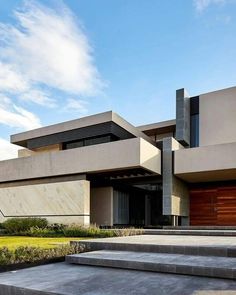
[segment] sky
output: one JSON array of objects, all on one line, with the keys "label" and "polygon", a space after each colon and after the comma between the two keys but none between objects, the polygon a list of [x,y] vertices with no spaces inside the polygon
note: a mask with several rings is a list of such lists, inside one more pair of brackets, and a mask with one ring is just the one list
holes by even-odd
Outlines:
[{"label": "sky", "polygon": [[0,160],[16,157],[19,147],[9,144],[10,135],[32,129],[97,113],[112,110],[116,112],[134,125],[142,125],[175,118],[175,90],[185,87],[191,96],[227,87],[236,86],[236,0],[91,0],[34,0],[7,0],[0,3]]}]

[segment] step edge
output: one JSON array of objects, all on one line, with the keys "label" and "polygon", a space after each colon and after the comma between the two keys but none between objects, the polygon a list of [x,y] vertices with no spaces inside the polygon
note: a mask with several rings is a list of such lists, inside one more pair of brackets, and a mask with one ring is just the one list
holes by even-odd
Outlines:
[{"label": "step edge", "polygon": [[113,250],[126,251],[124,250],[139,252],[162,253],[168,253],[188,255],[208,256],[225,257],[229,257],[233,258],[236,257],[236,246],[200,246],[186,245],[188,246],[180,245],[167,245],[149,244],[127,243],[116,243],[96,241],[89,241],[83,240],[85,241],[71,241],[71,244],[78,244],[82,246],[86,251],[107,250]]},{"label": "step edge", "polygon": [[[104,267],[118,268],[123,269],[130,269],[142,271],[146,271],[166,273],[170,273],[178,275],[179,274],[187,275],[208,277],[217,278],[232,279],[236,279],[236,269],[229,268],[213,267],[203,266],[199,266],[193,265],[195,266],[180,264],[157,263],[151,262],[144,262],[129,260],[119,260],[108,258],[110,259],[99,258],[77,257],[76,261],[69,256],[66,256],[66,262],[71,264],[84,265]],[[114,266],[114,261],[116,263]]]}]

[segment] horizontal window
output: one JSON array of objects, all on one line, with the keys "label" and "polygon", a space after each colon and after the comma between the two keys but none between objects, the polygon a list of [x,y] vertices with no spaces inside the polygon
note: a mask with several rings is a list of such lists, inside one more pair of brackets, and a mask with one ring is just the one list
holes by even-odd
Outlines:
[{"label": "horizontal window", "polygon": [[103,136],[87,138],[72,142],[68,142],[63,144],[63,149],[71,149],[80,147],[93,145],[105,143],[115,141],[119,139],[116,136],[112,135],[105,135]]}]

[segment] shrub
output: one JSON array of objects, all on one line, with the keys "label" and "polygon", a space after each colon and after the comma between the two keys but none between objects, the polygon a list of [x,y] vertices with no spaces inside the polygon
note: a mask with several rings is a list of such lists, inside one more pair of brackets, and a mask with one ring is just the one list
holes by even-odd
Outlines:
[{"label": "shrub", "polygon": [[52,224],[49,224],[47,227],[47,229],[52,230],[56,232],[62,232],[62,231],[66,226],[63,224],[56,223]]},{"label": "shrub", "polygon": [[4,248],[0,248],[0,265],[5,265],[13,263],[14,259],[13,258],[12,252],[6,247],[2,247]]},{"label": "shrub", "polygon": [[64,228],[62,231],[65,237],[89,237],[91,236],[91,232],[93,232],[93,234],[97,234],[99,230],[99,228],[95,228],[95,226],[93,229],[89,228],[86,228],[79,225],[73,224],[75,225],[70,225]]},{"label": "shrub", "polygon": [[82,252],[83,250],[84,249],[76,245],[65,245],[63,246],[62,246],[50,249],[45,249],[37,247],[26,247],[22,246],[17,248],[13,251],[11,251],[7,248],[6,247],[2,248],[0,248],[0,265],[6,265],[22,263],[31,263],[39,261],[43,261],[50,260],[50,259],[63,257],[67,255],[78,253]]},{"label": "shrub", "polygon": [[49,226],[47,220],[43,218],[11,218],[4,222],[3,225],[6,234],[15,235],[24,235],[34,237],[80,237],[103,238],[109,237],[124,236],[139,235],[143,233],[142,229],[129,228],[117,229],[101,229],[96,226],[85,227],[80,225],[74,224],[70,225],[56,224],[50,224]]},{"label": "shrub", "polygon": [[19,234],[19,233],[28,231],[31,227],[43,228],[47,227],[48,223],[46,219],[44,218],[12,218],[3,222],[3,226],[6,232],[6,233],[11,234]]},{"label": "shrub", "polygon": [[69,237],[87,237],[102,238],[111,237],[124,236],[139,235],[143,234],[143,230],[141,229],[130,228],[118,229],[101,229],[95,226],[92,226],[87,228],[82,226],[76,225],[71,225],[64,228],[63,231],[64,236]]},{"label": "shrub", "polygon": [[63,231],[64,236],[69,237],[109,237],[113,236],[113,235],[112,231],[104,230],[101,229],[95,226],[88,227],[84,227],[79,225],[71,225],[64,228]]},{"label": "shrub", "polygon": [[31,227],[30,229],[25,232],[21,232],[20,234],[32,237],[55,237],[64,236],[62,232],[60,231],[56,231],[52,229],[48,228]]},{"label": "shrub", "polygon": [[139,228],[141,229],[131,228],[124,228],[122,229],[117,229],[113,230],[114,236],[126,236],[141,235],[143,234],[143,229]]}]

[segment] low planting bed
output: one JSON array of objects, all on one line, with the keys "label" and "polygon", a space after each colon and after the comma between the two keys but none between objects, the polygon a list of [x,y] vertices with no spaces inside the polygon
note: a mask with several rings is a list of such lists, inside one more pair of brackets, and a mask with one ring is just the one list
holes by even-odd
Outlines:
[{"label": "low planting bed", "polygon": [[69,244],[69,241],[76,238],[77,240],[89,238],[101,238],[123,236],[138,235],[143,233],[142,229],[127,228],[119,229],[101,229],[95,226],[85,227],[75,224],[67,226],[60,224],[53,224],[49,225],[46,219],[40,218],[12,218],[0,224],[0,272],[12,270],[49,263],[63,261],[66,255],[79,253],[84,250],[78,246]]},{"label": "low planting bed", "polygon": [[62,245],[64,246],[59,246],[55,248],[50,248],[46,249],[39,247],[23,246],[17,247],[14,249],[10,250],[6,247],[0,248],[0,272],[14,270],[43,264],[55,262],[64,261],[66,255],[79,253],[83,250],[76,246],[66,245]]},{"label": "low planting bed", "polygon": [[142,229],[129,228],[113,229],[102,229],[96,226],[85,227],[77,224],[68,225],[58,224],[48,224],[47,220],[43,218],[11,218],[1,224],[0,225],[2,235],[24,236],[35,237],[78,237],[101,238],[123,236],[138,235],[143,233]]}]

